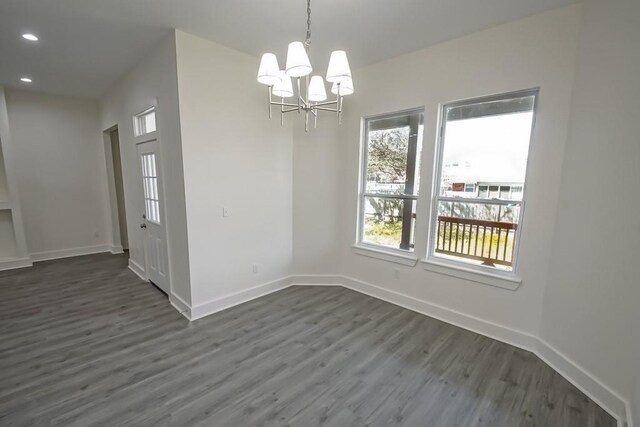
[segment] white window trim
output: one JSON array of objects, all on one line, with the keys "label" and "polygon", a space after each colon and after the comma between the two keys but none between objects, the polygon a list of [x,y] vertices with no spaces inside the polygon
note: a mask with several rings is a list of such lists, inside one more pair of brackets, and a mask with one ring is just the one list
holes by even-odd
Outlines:
[{"label": "white window trim", "polygon": [[[150,138],[151,135],[155,136],[157,132],[157,105],[153,103],[153,105],[145,109],[138,113],[133,116],[133,122],[134,138],[139,139],[143,139],[146,141],[139,141],[141,142],[145,142],[151,139],[156,139],[154,138]],[[156,129],[147,133],[146,128],[144,133],[140,133],[139,124],[139,119],[144,116],[145,116],[151,112],[154,112],[156,123]]]},{"label": "white window trim", "polygon": [[517,290],[523,281],[519,276],[512,274],[505,275],[476,269],[472,264],[470,268],[465,265],[454,265],[455,261],[441,262],[442,257],[435,259],[428,259],[420,260],[424,270],[459,278],[478,283],[501,288],[511,290]]},{"label": "white window trim", "polygon": [[[364,116],[361,120],[361,129],[359,158],[359,175],[356,231],[356,241],[352,246],[353,252],[360,255],[384,260],[414,267],[419,259],[415,254],[415,250],[399,249],[363,242],[364,227],[364,217],[363,212],[364,200],[367,194],[365,190],[367,167],[365,163],[365,153],[367,153],[367,121],[373,119],[400,116],[398,115],[417,113],[423,114],[422,120],[424,120],[425,107],[422,106],[389,113]],[[413,200],[416,205],[416,213],[418,209],[418,193],[414,196],[404,196],[405,199]],[[421,165],[415,164],[419,171],[421,170]],[[424,144],[424,134],[421,143]]]},{"label": "white window trim", "polygon": [[427,253],[422,263],[425,270],[460,278],[479,283],[511,290],[516,290],[522,282],[519,273],[519,252],[522,236],[522,227],[527,197],[529,166],[527,161],[519,217],[512,262],[512,271],[502,271],[448,259],[440,256],[435,255],[435,233],[437,233],[437,216],[438,196],[440,189],[440,181],[445,131],[445,122],[446,118],[445,109],[453,105],[463,105],[474,102],[486,102],[513,97],[524,96],[528,94],[534,95],[533,115],[528,153],[528,159],[530,159],[533,145],[533,137],[537,116],[537,109],[539,97],[539,87],[535,88],[464,100],[439,105],[438,136],[435,149],[436,150],[432,190],[431,207],[427,245]]},{"label": "white window trim", "polygon": [[379,259],[394,263],[412,267],[416,265],[419,259],[417,256],[412,256],[413,252],[411,252],[399,249],[387,248],[383,246],[375,245],[369,245],[365,243],[361,243],[352,245],[352,251],[356,254],[367,257]]}]

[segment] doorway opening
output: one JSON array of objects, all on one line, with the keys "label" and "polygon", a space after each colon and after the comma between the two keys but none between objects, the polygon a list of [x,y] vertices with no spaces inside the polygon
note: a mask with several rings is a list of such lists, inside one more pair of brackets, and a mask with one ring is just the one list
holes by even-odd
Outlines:
[{"label": "doorway opening", "polygon": [[105,151],[109,183],[109,191],[111,204],[113,239],[114,252],[122,251],[128,254],[129,244],[126,216],[126,212],[122,166],[122,159],[120,147],[118,128],[115,126],[105,131]]}]

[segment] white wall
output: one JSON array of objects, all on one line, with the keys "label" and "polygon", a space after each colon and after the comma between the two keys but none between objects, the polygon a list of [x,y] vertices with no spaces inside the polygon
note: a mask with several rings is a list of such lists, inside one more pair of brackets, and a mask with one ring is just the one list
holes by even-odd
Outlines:
[{"label": "white wall", "polygon": [[[266,105],[266,88],[255,81],[259,59],[179,31],[176,36],[182,143],[184,165],[192,294],[193,306],[203,305],[221,298],[288,275],[291,271],[292,231],[291,187],[292,183],[292,132],[290,126],[281,127],[277,119],[268,120]],[[222,217],[223,206],[230,209],[230,217]],[[252,264],[258,264],[258,274],[253,273]]]},{"label": "white wall", "polygon": [[[308,269],[320,243],[321,253],[337,250],[342,263],[341,270],[345,275],[490,322],[530,334],[537,334],[552,238],[562,158],[567,126],[580,18],[580,5],[575,5],[506,24],[392,59],[355,71],[356,95],[345,98],[346,115],[337,141],[332,143],[323,133],[296,133],[294,213],[297,271]],[[530,161],[527,208],[522,236],[520,271],[523,283],[516,292],[425,271],[419,265],[412,268],[354,254],[350,246],[355,242],[360,133],[360,117],[425,106],[425,126],[417,227],[416,255],[425,257],[437,123],[438,105],[450,101],[540,86],[538,118]],[[399,280],[393,277],[394,268],[401,269]],[[337,219],[326,219],[332,212]],[[333,123],[325,123],[323,127],[334,127]]]},{"label": "white wall", "polygon": [[116,125],[118,126],[122,162],[129,244],[131,261],[144,268],[144,257],[143,234],[139,227],[144,210],[140,167],[133,134],[133,115],[157,103],[156,114],[165,193],[166,225],[167,229],[171,292],[188,304],[191,300],[184,192],[176,68],[175,45],[175,35],[172,31],[168,36],[110,89],[100,101],[100,122],[99,129],[106,130]]},{"label": "white wall", "polygon": [[[340,133],[341,129],[336,124],[336,116],[331,113],[326,112],[319,114],[318,127],[305,134],[303,119],[295,115],[290,115],[285,118],[294,122],[293,197],[293,255],[294,273],[299,274],[342,274],[342,263],[341,232],[344,219],[341,215],[348,215],[347,210],[350,205],[344,205],[344,192],[349,190],[344,182],[344,164],[341,158],[344,154],[344,139]],[[345,98],[344,104],[347,109],[352,108],[349,98]]]},{"label": "white wall", "polygon": [[638,197],[640,185],[640,137],[637,129],[640,116],[640,3],[636,0],[618,0],[607,2],[588,0],[584,3],[584,21],[573,98],[569,137],[564,156],[561,188],[562,200],[558,207],[542,321],[541,336],[627,400],[632,398],[640,365],[640,245],[640,201]]},{"label": "white wall", "polygon": [[6,89],[7,108],[13,144],[14,170],[16,174],[28,249],[35,258],[44,257],[69,250],[106,245],[109,241],[106,213],[108,208],[101,139],[98,129],[98,106],[96,101],[57,96],[12,89]]}]

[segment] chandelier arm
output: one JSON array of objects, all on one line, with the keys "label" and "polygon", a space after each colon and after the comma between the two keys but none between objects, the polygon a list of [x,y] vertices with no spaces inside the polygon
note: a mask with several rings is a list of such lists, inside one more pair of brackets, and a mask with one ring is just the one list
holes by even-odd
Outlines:
[{"label": "chandelier arm", "polygon": [[[315,111],[326,111],[334,113],[338,112],[342,112],[336,108],[331,108],[320,106],[320,104],[316,105],[313,105],[307,108],[304,108],[304,112],[309,111],[315,114],[314,110]],[[282,113],[297,112],[298,110],[297,106],[294,105],[296,104],[290,104],[293,105],[291,108],[286,108],[281,111]],[[283,104],[278,103],[276,105],[280,106]],[[286,102],[283,106],[287,106]]]},{"label": "chandelier arm", "polygon": [[329,101],[319,102],[315,104],[314,103],[314,108],[315,106],[319,106],[336,105],[337,107],[337,100],[333,100],[335,101]]},{"label": "chandelier arm", "polygon": [[333,112],[334,113],[338,112],[338,110],[333,108],[322,107],[318,107],[314,106],[313,108],[316,110],[323,111]]},{"label": "chandelier arm", "polygon": [[272,100],[271,105],[277,106],[290,107],[294,107],[297,111],[297,104],[284,102],[277,102],[273,101]]}]

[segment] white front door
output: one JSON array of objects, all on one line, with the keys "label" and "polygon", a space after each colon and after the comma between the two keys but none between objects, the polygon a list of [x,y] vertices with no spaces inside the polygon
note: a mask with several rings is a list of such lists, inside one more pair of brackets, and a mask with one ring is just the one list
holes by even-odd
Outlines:
[{"label": "white front door", "polygon": [[144,232],[144,240],[147,277],[151,282],[168,294],[170,290],[168,270],[168,261],[164,209],[164,196],[160,163],[158,142],[156,138],[137,145],[141,166],[144,202],[145,210],[143,216],[143,221],[140,226]]}]

